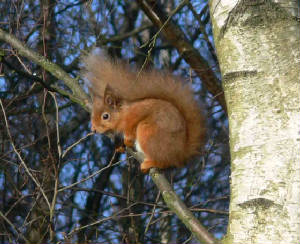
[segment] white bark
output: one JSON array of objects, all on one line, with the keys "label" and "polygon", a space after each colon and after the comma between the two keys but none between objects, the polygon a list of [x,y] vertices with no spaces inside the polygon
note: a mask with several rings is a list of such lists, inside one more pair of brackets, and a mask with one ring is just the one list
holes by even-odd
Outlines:
[{"label": "white bark", "polygon": [[300,77],[299,70],[300,54],[299,31],[299,12],[297,1],[291,0],[278,1],[264,0],[211,0],[210,7],[215,42],[223,80],[223,84],[228,111],[230,134],[230,146],[232,162],[230,215],[226,243],[270,243],[275,244],[299,243],[300,239],[300,93]]}]

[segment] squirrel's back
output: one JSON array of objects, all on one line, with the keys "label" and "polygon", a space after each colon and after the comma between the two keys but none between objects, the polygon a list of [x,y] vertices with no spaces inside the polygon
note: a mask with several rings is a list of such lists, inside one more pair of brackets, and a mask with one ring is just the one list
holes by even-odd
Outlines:
[{"label": "squirrel's back", "polygon": [[85,76],[91,83],[92,90],[95,96],[103,96],[107,83],[114,92],[116,96],[129,102],[141,99],[150,98],[159,99],[167,101],[174,105],[181,113],[186,123],[187,132],[186,155],[185,160],[199,153],[205,141],[205,133],[206,131],[204,119],[199,105],[195,100],[193,91],[188,83],[185,83],[176,77],[167,72],[152,70],[139,72],[124,62],[112,60],[106,57],[92,54],[85,58],[84,62],[86,66],[86,71]]}]

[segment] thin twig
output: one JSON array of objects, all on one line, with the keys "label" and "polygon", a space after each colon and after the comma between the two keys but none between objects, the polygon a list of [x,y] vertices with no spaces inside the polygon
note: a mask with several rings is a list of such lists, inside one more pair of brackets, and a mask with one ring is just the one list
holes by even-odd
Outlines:
[{"label": "thin twig", "polygon": [[[156,208],[156,204],[153,206],[153,209],[151,213],[151,215],[148,222],[144,232],[145,235],[147,233],[152,220],[155,213]],[[155,203],[156,203],[157,203],[161,194],[160,195],[160,190],[157,195]]]},{"label": "thin twig", "polygon": [[164,200],[168,206],[186,226],[195,236],[201,243],[212,244],[216,244],[220,242],[212,236],[206,229],[198,220],[192,213],[188,207],[184,203],[175,192],[170,184],[165,177],[159,170],[155,168],[150,168],[150,176],[161,192]]},{"label": "thin twig", "polygon": [[115,156],[115,152],[109,164],[105,167],[104,167],[97,171],[85,178],[79,181],[67,186],[63,187],[59,189],[58,188],[58,192],[60,192],[71,188],[92,178],[96,175],[100,173],[106,169],[113,166],[120,164],[120,163],[125,161],[126,160],[122,160],[117,162],[113,164],[112,163]]},{"label": "thin twig", "polygon": [[70,146],[63,152],[62,157],[63,159],[66,155],[72,148],[80,143],[88,137],[95,134],[94,132],[91,132],[89,133],[83,137],[81,138],[73,144]]},{"label": "thin twig", "polygon": [[13,142],[12,136],[11,136],[7,119],[3,104],[2,105],[2,101],[0,98],[0,103],[3,113],[6,126],[8,135],[11,142],[11,144],[21,163],[21,164],[24,168],[26,172],[34,182],[37,186],[40,191],[45,199],[46,202],[50,210],[51,206],[47,197],[44,191],[39,183],[31,173],[25,162],[23,160],[20,154],[17,150]]},{"label": "thin twig", "polygon": [[28,239],[26,239],[26,237],[17,229],[5,215],[0,211],[0,217],[2,217],[11,227],[14,231],[24,239],[26,243],[30,243]]},{"label": "thin twig", "polygon": [[46,90],[44,90],[44,94],[42,108],[42,117],[45,124],[46,132],[48,142],[48,146],[49,150],[51,146],[50,138],[50,135],[48,125],[48,121],[46,117],[45,112],[46,100],[48,91]]},{"label": "thin twig", "polygon": [[[126,211],[131,208],[135,205],[137,204],[135,203],[134,203],[129,206],[120,210],[112,215],[113,216],[106,217],[91,223],[83,226],[78,227],[72,230],[67,236],[69,236],[69,237],[73,235],[73,233],[77,232],[83,229],[96,225],[108,220],[113,219],[115,219],[117,217],[119,218],[118,214],[122,213],[122,212]],[[128,217],[131,215],[126,215],[126,217]]]},{"label": "thin twig", "polygon": [[54,93],[50,91],[49,92],[49,93],[52,97],[54,101],[56,110],[56,124],[57,140],[57,146],[59,159],[61,158],[62,154],[62,152],[60,142],[59,124],[58,121],[59,123],[59,115],[58,104],[56,98],[55,93]]},{"label": "thin twig", "polygon": [[70,98],[75,102],[83,106],[87,110],[91,110],[90,103],[90,99],[84,91],[79,84],[78,80],[79,78],[74,79],[69,76],[61,67],[51,62],[47,59],[39,54],[30,49],[14,36],[8,33],[1,28],[0,29],[0,39],[8,43],[17,50],[19,54],[29,59],[39,65],[50,73],[57,78],[64,81],[65,84],[70,88],[72,92]]},{"label": "thin twig", "polygon": [[[184,0],[173,10],[172,10],[166,21],[163,24],[156,33],[151,39],[149,45],[148,44],[149,49],[147,53],[147,54],[146,58],[137,75],[138,78],[140,74],[144,68],[147,62],[150,57],[152,51],[155,46],[156,40],[158,36],[166,25],[167,25],[173,16],[185,6],[188,2],[188,0]],[[143,48],[148,42],[146,43],[139,48]]]},{"label": "thin twig", "polygon": [[[59,121],[58,104],[56,98],[55,93],[49,91],[49,92],[53,99],[55,104],[56,112],[56,124],[57,138],[58,158],[58,164],[56,167],[54,164],[55,174],[55,178],[54,191],[52,200],[51,205],[49,217],[50,219],[50,223],[53,223],[53,221],[55,210],[55,206],[57,198],[58,193],[59,175],[58,171],[59,171],[61,161],[61,157],[62,153],[60,142],[59,125]],[[50,226],[50,241],[54,241],[53,240],[55,236],[55,233]]]}]

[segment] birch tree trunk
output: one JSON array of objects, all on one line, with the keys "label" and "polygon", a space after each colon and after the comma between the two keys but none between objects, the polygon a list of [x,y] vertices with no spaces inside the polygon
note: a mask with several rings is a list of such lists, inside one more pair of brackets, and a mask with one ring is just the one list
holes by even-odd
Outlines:
[{"label": "birch tree trunk", "polygon": [[215,42],[222,75],[223,85],[228,111],[230,134],[230,147],[232,162],[230,213],[228,231],[224,243],[278,243],[299,243],[300,239],[300,102],[299,46],[299,11],[297,2],[293,0],[276,1],[268,0],[237,0],[233,1],[219,0],[211,0],[210,7]]}]

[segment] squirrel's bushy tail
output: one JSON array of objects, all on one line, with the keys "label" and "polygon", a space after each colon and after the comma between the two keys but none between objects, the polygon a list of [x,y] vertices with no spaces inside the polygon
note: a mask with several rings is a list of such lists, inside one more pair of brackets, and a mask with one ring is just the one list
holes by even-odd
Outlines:
[{"label": "squirrel's bushy tail", "polygon": [[185,119],[187,130],[186,159],[187,159],[199,153],[201,148],[205,142],[205,135],[206,131],[204,118],[199,105],[195,100],[193,91],[188,83],[185,83],[167,72],[153,70],[140,72],[131,67],[127,64],[120,61],[111,60],[105,56],[102,56],[91,54],[84,59],[87,72],[83,75],[91,82],[92,91],[98,95],[103,96],[107,83],[115,91],[116,95],[129,101],[133,101],[138,99],[151,98],[166,100],[173,104],[181,113]]}]

